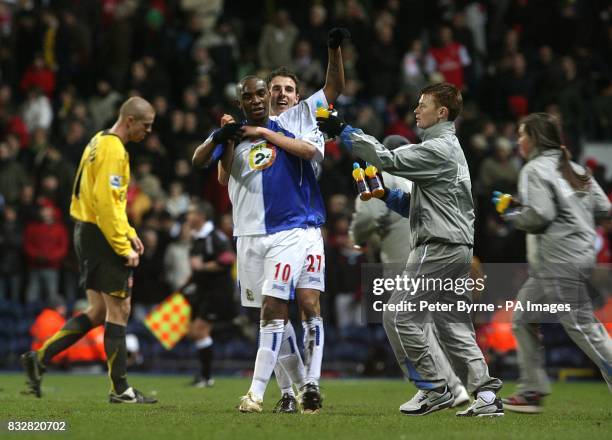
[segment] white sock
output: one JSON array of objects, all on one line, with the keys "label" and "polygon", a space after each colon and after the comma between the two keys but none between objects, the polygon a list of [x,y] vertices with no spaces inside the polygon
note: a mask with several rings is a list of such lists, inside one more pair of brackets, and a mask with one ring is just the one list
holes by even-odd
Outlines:
[{"label": "white sock", "polygon": [[213,339],[209,336],[195,341],[195,346],[197,349],[201,349],[206,348],[213,345]]},{"label": "white sock", "polygon": [[292,382],[300,389],[305,383],[305,368],[297,346],[295,330],[289,320],[284,328],[283,340],[280,349],[276,366],[274,371],[282,394],[288,393],[293,396],[295,395],[292,386]]},{"label": "white sock", "polygon": [[287,394],[291,396],[295,397],[295,393],[292,386],[292,382],[290,376],[281,363],[280,355],[274,368],[274,372],[279,388],[281,392],[281,396]]},{"label": "white sock", "polygon": [[492,391],[481,391],[477,393],[477,397],[482,399],[484,401],[489,404],[493,402],[494,401],[496,396],[494,392]]},{"label": "white sock", "polygon": [[321,372],[321,365],[323,356],[324,340],[324,331],[322,318],[319,316],[301,322],[304,329],[304,348],[306,364],[306,383],[313,383],[318,386]]},{"label": "white sock", "polygon": [[253,378],[250,390],[255,400],[262,400],[268,383],[275,366],[282,341],[284,325],[284,320],[278,319],[279,320],[260,321],[259,346],[256,358]]}]

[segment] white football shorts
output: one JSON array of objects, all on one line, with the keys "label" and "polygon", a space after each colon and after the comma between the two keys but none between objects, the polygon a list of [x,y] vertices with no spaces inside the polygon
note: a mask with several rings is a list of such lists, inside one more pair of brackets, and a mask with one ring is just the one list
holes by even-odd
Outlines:
[{"label": "white football shorts", "polygon": [[324,292],[325,286],[325,256],[322,236],[319,228],[297,228],[268,235],[244,236],[239,236],[237,240],[237,261],[238,281],[240,289],[242,305],[246,307],[261,307],[263,295],[270,296],[285,300],[294,299],[296,288],[305,288],[314,289]]}]

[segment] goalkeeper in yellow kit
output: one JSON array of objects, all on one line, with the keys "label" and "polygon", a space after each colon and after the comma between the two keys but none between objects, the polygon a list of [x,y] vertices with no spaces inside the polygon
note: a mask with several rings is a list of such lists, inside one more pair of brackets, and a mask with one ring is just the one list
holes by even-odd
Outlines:
[{"label": "goalkeeper in yellow kit", "polygon": [[137,266],[144,248],[134,229],[128,223],[126,212],[126,198],[130,176],[129,157],[124,145],[128,142],[141,142],[150,131],[155,117],[155,111],[149,102],[139,97],[132,97],[121,105],[118,119],[111,129],[99,132],[91,140],[83,152],[73,190],[70,213],[76,222],[74,234],[75,246],[81,273],[81,285],[86,289],[89,305],[84,313],[71,319],[37,351],[26,352],[21,359],[27,376],[29,392],[40,398],[42,375],[50,359],[76,342],[92,328],[105,324],[104,343],[107,358],[111,388],[109,399],[111,403],[156,403],[155,399],[149,398],[128,385],[126,375],[127,354],[125,336],[131,304],[130,295],[132,280],[132,269]]}]

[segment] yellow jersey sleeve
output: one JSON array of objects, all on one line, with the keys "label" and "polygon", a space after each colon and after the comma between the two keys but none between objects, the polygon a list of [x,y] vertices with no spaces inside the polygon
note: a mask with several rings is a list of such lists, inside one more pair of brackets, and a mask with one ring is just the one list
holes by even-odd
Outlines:
[{"label": "yellow jersey sleeve", "polygon": [[128,155],[120,141],[115,136],[104,136],[100,142],[96,164],[95,180],[92,189],[92,207],[96,217],[95,223],[99,226],[107,240],[117,254],[127,256],[132,248],[130,239],[136,236],[135,230],[129,225],[126,212],[127,196],[130,174]]}]

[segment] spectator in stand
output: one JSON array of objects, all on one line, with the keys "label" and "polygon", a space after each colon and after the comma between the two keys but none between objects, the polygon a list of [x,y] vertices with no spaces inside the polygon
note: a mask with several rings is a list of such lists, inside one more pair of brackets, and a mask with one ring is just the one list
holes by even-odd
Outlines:
[{"label": "spectator in stand", "polygon": [[90,112],[92,123],[92,129],[96,132],[105,128],[111,124],[116,112],[118,106],[122,100],[121,94],[114,89],[109,81],[105,79],[101,79],[96,82],[96,94],[91,97],[88,102],[89,114]]},{"label": "spectator in stand", "polygon": [[429,49],[426,59],[426,71],[430,75],[437,71],[442,74],[444,80],[456,86],[459,90],[463,90],[466,84],[465,82],[464,67],[470,65],[471,59],[466,48],[462,45],[454,41],[452,30],[449,26],[444,25],[439,28],[437,39],[437,44]]},{"label": "spectator in stand", "polygon": [[402,65],[402,77],[403,87],[413,101],[418,100],[419,92],[426,84],[425,65],[425,55],[423,51],[423,45],[421,39],[415,39],[410,43],[408,52],[404,54]]},{"label": "spectator in stand", "polygon": [[154,132],[146,138],[144,145],[144,151],[139,152],[139,157],[143,157],[151,163],[152,167],[152,173],[160,179],[161,183],[165,183],[169,181],[173,178],[173,172],[172,170],[174,158],[170,155],[176,153],[173,151],[169,151],[162,142],[158,133]]},{"label": "spectator in stand", "polygon": [[146,157],[142,157],[138,159],[135,169],[135,180],[138,186],[149,198],[154,199],[160,198],[163,196],[163,192],[160,179],[152,173],[152,164],[150,159]]},{"label": "spectator in stand", "polygon": [[[349,236],[350,217],[346,214],[342,214],[333,219],[330,241],[331,246],[327,253],[327,290],[333,294],[333,307],[335,312],[336,324],[338,328],[342,328],[362,325],[361,312],[362,314],[361,299],[360,270],[361,264],[366,262],[365,255],[359,250],[355,249],[354,244]],[[331,243],[333,237],[333,245]]]},{"label": "spectator in stand", "polygon": [[190,258],[191,240],[191,232],[190,225],[185,221],[180,227],[180,232],[178,237],[167,246],[164,256],[164,268],[165,280],[172,291],[178,291],[185,287],[191,276]]},{"label": "spectator in stand", "polygon": [[394,42],[394,31],[392,27],[385,26],[376,28],[374,41],[369,45],[370,49],[366,62],[369,70],[369,76],[370,92],[373,96],[374,106],[379,113],[383,112],[385,108],[386,102],[398,88],[399,67],[400,61]]},{"label": "spectator in stand", "polygon": [[27,98],[23,105],[22,112],[22,116],[29,133],[31,133],[38,128],[49,129],[53,120],[53,111],[50,100],[42,93],[41,89],[36,86],[32,86],[27,93]]},{"label": "spectator in stand", "polygon": [[142,239],[145,250],[143,254],[140,258],[140,263],[138,267],[134,269],[134,273],[133,296],[135,301],[142,304],[155,304],[161,302],[170,292],[166,284],[164,274],[164,264],[163,259],[165,250],[160,248],[157,230],[151,229],[145,229],[142,233]]},{"label": "spectator in stand", "polygon": [[511,160],[513,155],[513,150],[511,142],[504,137],[498,137],[495,146],[494,155],[485,159],[482,163],[479,175],[479,179],[481,186],[481,192],[488,197],[493,190],[497,190],[510,193],[515,192],[518,179],[519,170],[516,163]]},{"label": "spectator in stand", "polygon": [[288,11],[280,8],[269,23],[265,25],[260,38],[258,51],[261,67],[267,69],[273,69],[279,66],[287,66],[291,64],[291,55],[294,44],[298,35],[298,30],[291,20]]},{"label": "spectator in stand", "polygon": [[167,210],[173,218],[177,218],[182,215],[186,213],[189,206],[190,200],[188,195],[184,191],[183,184],[179,181],[175,181],[170,184],[169,191],[169,197],[166,203],[166,208]]},{"label": "spectator in stand", "polygon": [[574,59],[570,56],[566,56],[561,59],[561,76],[555,96],[556,102],[562,115],[564,140],[574,157],[580,157],[581,148],[582,150],[580,135],[584,127],[586,112],[586,103],[583,95],[584,83],[583,79],[578,76],[577,67]]},{"label": "spectator in stand", "polygon": [[602,83],[599,87],[601,92],[593,101],[594,138],[602,140],[607,139],[612,139],[612,79],[609,78],[602,81]]},{"label": "spectator in stand", "polygon": [[0,298],[7,300],[11,300],[15,303],[19,301],[21,292],[22,254],[22,249],[23,233],[21,224],[18,218],[17,211],[12,205],[5,205],[2,211],[2,220],[0,224]]},{"label": "spectator in stand", "polygon": [[20,84],[23,92],[27,92],[31,87],[38,87],[48,98],[52,98],[55,87],[55,74],[50,68],[45,65],[45,61],[43,56],[41,53],[37,53],[34,58],[33,62],[29,68],[25,72]]},{"label": "spectator in stand", "polygon": [[16,161],[16,152],[12,152],[7,142],[0,142],[0,194],[6,203],[15,203],[19,198],[22,190],[28,181],[28,175],[22,165]]},{"label": "spectator in stand", "polygon": [[0,139],[5,136],[12,134],[16,135],[19,139],[19,143],[22,148],[26,148],[28,146],[29,138],[29,134],[25,123],[18,112],[16,112],[13,100],[13,90],[6,84],[4,85],[0,85]]},{"label": "spectator in stand", "polygon": [[299,78],[301,82],[300,86],[302,86],[300,90],[301,96],[309,96],[316,91],[325,80],[325,73],[321,63],[318,59],[313,58],[312,47],[307,40],[299,40],[295,47],[292,69]]},{"label": "spectator in stand", "polygon": [[39,219],[29,222],[26,226],[24,232],[24,253],[26,257],[29,271],[29,278],[26,290],[26,303],[33,303],[41,300],[41,290],[46,291],[47,303],[59,300],[58,286],[59,280],[59,270],[68,251],[69,240],[67,228],[61,221],[60,210],[49,201],[43,199],[39,204]]},{"label": "spectator in stand", "polygon": [[[313,4],[310,9],[309,14],[309,20],[306,26],[301,31],[300,38],[309,42],[313,53],[313,57],[321,61],[326,59],[327,55],[327,51],[325,50],[327,41],[327,35],[329,28],[326,23],[327,17],[327,9],[321,4]],[[346,61],[345,63],[345,75],[346,73]]]},{"label": "spectator in stand", "polygon": [[230,21],[222,17],[217,22],[215,29],[211,32],[204,34],[196,44],[202,46],[207,49],[216,66],[216,86],[223,87],[235,78],[238,64],[240,57],[240,48],[238,38],[234,31]]},{"label": "spectator in stand", "polygon": [[68,122],[65,136],[61,144],[60,148],[63,156],[69,163],[75,167],[78,165],[82,152],[88,142],[88,138],[86,129],[82,122],[76,119],[73,119]]}]

